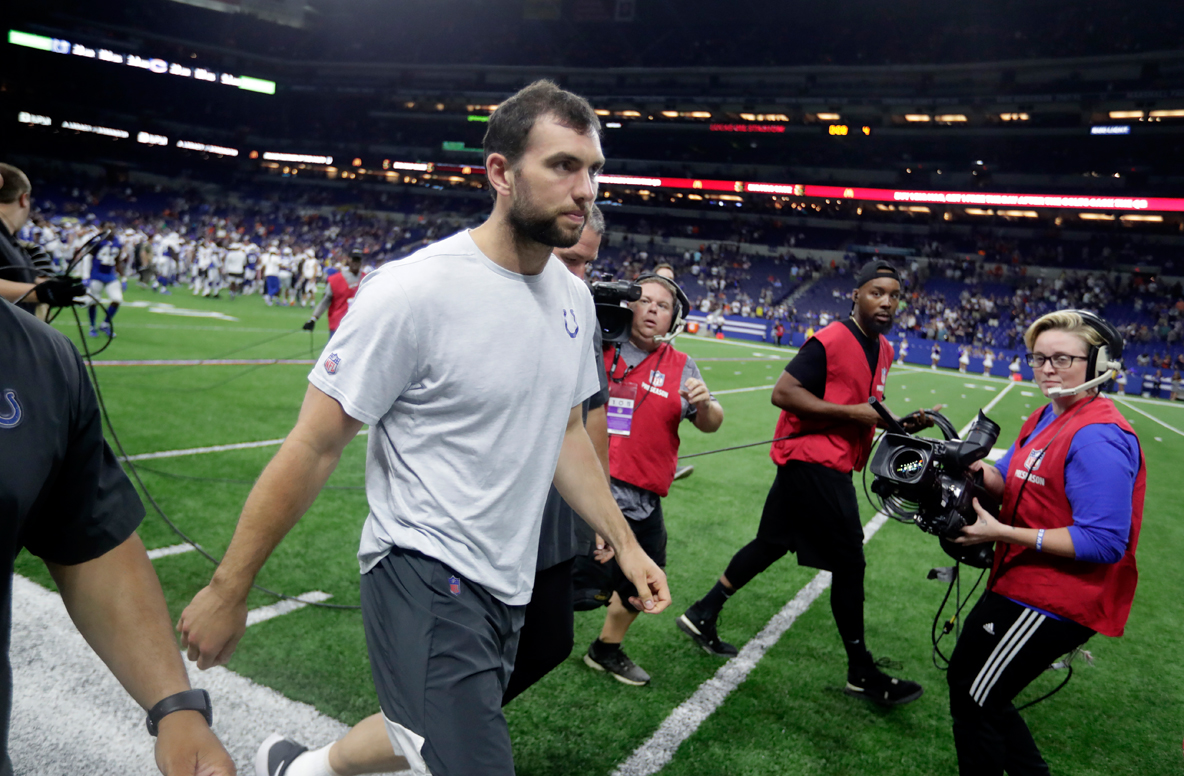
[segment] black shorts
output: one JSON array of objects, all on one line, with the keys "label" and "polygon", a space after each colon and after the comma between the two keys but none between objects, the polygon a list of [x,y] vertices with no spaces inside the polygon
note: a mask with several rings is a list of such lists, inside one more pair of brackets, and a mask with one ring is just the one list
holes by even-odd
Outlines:
[{"label": "black shorts", "polygon": [[526,606],[508,606],[439,561],[415,552],[395,548],[360,580],[363,621],[374,682],[389,737],[396,752],[406,757],[413,773],[456,774],[490,774],[508,776],[515,774],[508,728],[500,707],[513,666]]},{"label": "black shorts", "polygon": [[863,532],[856,493],[850,473],[844,474],[818,464],[792,460],[778,467],[776,476],[765,503],[757,535],[760,539],[785,547],[796,554],[800,565],[831,571],[857,567],[864,565]]},{"label": "black shorts", "polygon": [[[639,521],[626,518],[640,546],[657,565],[664,569],[666,565],[667,534],[664,523],[662,508],[660,503],[649,517]],[[629,608],[633,608],[628,599],[639,594],[632,582],[627,578],[615,558],[609,562],[612,588],[620,597],[622,604]]]}]

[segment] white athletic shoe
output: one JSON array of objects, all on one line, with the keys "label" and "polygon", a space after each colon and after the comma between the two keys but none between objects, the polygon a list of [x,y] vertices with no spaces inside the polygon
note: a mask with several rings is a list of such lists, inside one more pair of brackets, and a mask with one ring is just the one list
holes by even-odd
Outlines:
[{"label": "white athletic shoe", "polygon": [[278,734],[271,734],[261,745],[256,755],[255,762],[255,768],[256,776],[283,776],[298,757],[307,751],[307,748]]}]

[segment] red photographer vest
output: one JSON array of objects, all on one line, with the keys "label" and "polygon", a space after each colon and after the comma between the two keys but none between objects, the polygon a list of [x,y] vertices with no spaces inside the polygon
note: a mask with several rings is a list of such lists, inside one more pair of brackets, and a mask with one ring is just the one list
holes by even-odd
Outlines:
[{"label": "red photographer vest", "polygon": [[[996,544],[990,587],[996,593],[1066,618],[1110,637],[1121,636],[1128,618],[1137,582],[1135,553],[1142,521],[1146,473],[1145,458],[1140,450],[1140,465],[1132,493],[1131,524],[1127,548],[1122,558],[1115,564],[1093,563],[1039,553],[1033,549],[1002,542]],[[1006,478],[1000,522],[1026,528],[1058,528],[1073,525],[1072,509],[1065,491],[1065,463],[1073,437],[1083,427],[1097,423],[1113,424],[1132,435],[1134,431],[1109,398],[1099,397],[1080,407],[1072,407],[1033,438],[1029,439],[1042,413],[1033,413],[1024,424]]]},{"label": "red photographer vest", "polygon": [[[805,420],[783,410],[775,428],[775,437],[792,437],[773,443],[770,456],[779,466],[793,460],[815,463],[843,473],[862,469],[868,460],[875,429],[852,423]],[[839,320],[828,325],[814,336],[824,347],[827,360],[827,372],[823,401],[844,405],[864,403],[872,396],[883,399],[887,375],[894,358],[893,347],[883,335],[879,335],[879,351],[876,374],[871,374],[863,348],[853,333]]]},{"label": "red photographer vest", "polygon": [[332,291],[332,295],[327,313],[329,330],[334,332],[338,328],[342,319],[348,310],[363,276],[360,272],[357,282],[351,284],[346,281],[343,272],[339,271],[328,277],[328,284]]},{"label": "red photographer vest", "polygon": [[622,361],[614,372],[615,348],[605,354],[606,372],[611,380],[638,386],[629,436],[611,435],[609,451],[610,474],[614,478],[665,497],[668,493],[676,469],[680,440],[678,428],[682,418],[682,401],[679,391],[687,356],[664,343],[651,353],[635,368],[628,369]]}]

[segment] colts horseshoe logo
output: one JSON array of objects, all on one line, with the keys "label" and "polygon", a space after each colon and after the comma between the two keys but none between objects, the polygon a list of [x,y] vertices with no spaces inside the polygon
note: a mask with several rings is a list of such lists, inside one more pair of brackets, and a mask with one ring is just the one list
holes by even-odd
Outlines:
[{"label": "colts horseshoe logo", "polygon": [[[579,326],[576,320],[574,309],[565,309],[563,312],[565,329],[567,332],[570,338],[575,338],[579,332]],[[573,332],[571,325],[576,326]],[[571,322],[569,325],[569,312]]]},{"label": "colts horseshoe logo", "polygon": [[23,416],[22,409],[15,390],[7,389],[2,392],[3,399],[0,403],[0,428],[13,428],[20,424]]}]

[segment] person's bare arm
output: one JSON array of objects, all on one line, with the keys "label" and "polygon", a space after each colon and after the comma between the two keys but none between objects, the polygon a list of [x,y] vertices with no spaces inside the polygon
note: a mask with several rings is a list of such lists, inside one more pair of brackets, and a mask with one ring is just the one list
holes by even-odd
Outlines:
[{"label": "person's bare arm", "polygon": [[665,574],[640,547],[613,497],[596,459],[596,452],[582,421],[582,407],[578,405],[571,410],[554,479],[554,485],[567,503],[601,536],[614,548],[617,560],[624,574],[638,590],[639,596],[629,598],[636,608],[648,613],[658,613],[669,605],[670,597]]},{"label": "person's bare arm", "polygon": [[347,415],[335,400],[310,384],[296,425],[253,487],[238,522],[232,541],[208,586],[198,593],[182,613],[177,629],[181,632],[182,647],[201,670],[227,663],[246,627],[246,598],[255,577],[273,550],[311,505],[338,462],[343,449],[362,427],[362,422]]},{"label": "person's bare arm", "polygon": [[710,391],[702,380],[689,378],[680,391],[680,395],[696,408],[696,413],[692,420],[693,424],[702,432],[711,433],[715,432],[722,424],[724,413],[721,405],[711,397]]},{"label": "person's bare arm", "polygon": [[37,296],[33,291],[36,284],[20,282],[0,278],[0,296],[6,300],[15,304],[19,302],[31,303],[40,301]]},{"label": "person's bare arm", "polygon": [[788,372],[782,372],[774,388],[772,395],[772,404],[805,420],[858,423],[869,427],[875,427],[880,421],[880,417],[870,405],[864,402],[852,405],[844,405],[827,402],[817,397],[802,385],[800,381]]},{"label": "person's bare arm", "polygon": [[[952,540],[958,544],[969,545],[1000,541],[1035,549],[1039,538],[1040,529],[1019,527],[1006,525],[1000,522],[980,504],[978,499],[973,499],[973,505],[978,516],[975,523],[962,528],[961,533]],[[1071,533],[1067,528],[1044,529],[1040,551],[1045,554],[1068,558],[1076,558],[1076,553]]]},{"label": "person's bare arm", "polygon": [[[133,534],[125,542],[96,559],[75,565],[47,564],[75,626],[131,696],[146,712],[164,698],[191,688],[171,630],[169,614],[157,575],[137,534]],[[156,761],[162,773],[171,776],[182,774],[208,776],[236,774],[233,762],[199,711],[178,711],[164,717],[157,728]]]},{"label": "person's bare arm", "polygon": [[[609,454],[609,438],[607,426],[607,404],[589,411],[586,419],[585,426],[603,470],[606,481],[610,481]],[[607,544],[602,536],[596,533],[595,540],[596,547],[593,553],[594,559],[601,563],[605,563],[614,556],[614,549]]]}]

